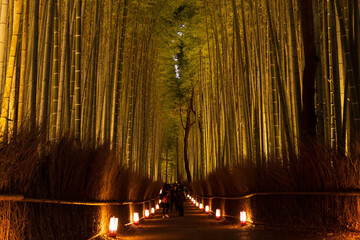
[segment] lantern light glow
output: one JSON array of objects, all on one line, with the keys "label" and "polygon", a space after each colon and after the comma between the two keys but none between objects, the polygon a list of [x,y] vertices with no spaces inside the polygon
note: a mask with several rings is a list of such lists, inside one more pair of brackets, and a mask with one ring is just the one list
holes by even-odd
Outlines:
[{"label": "lantern light glow", "polygon": [[197,201],[196,203],[196,207],[199,207],[199,203]]},{"label": "lantern light glow", "polygon": [[118,223],[118,218],[116,218],[115,216],[110,219],[109,233],[109,237],[116,237],[117,233]]},{"label": "lantern light glow", "polygon": [[157,211],[159,208],[159,204],[155,204],[157,205],[155,207]]},{"label": "lantern light glow", "polygon": [[202,209],[203,209],[203,205],[204,204],[200,203],[199,208]]},{"label": "lantern light glow", "polygon": [[150,215],[150,213],[148,209],[146,209],[144,215],[146,219],[148,219]]},{"label": "lantern light glow", "polygon": [[220,209],[216,209],[216,215],[215,215],[217,220],[219,220],[221,217],[221,210]]},{"label": "lantern light glow", "polygon": [[138,212],[134,212],[134,216],[133,220],[135,225],[138,225],[139,223],[139,213]]},{"label": "lantern light glow", "polygon": [[153,206],[151,209],[151,213],[152,215],[155,214],[155,208]]},{"label": "lantern light glow", "polygon": [[242,226],[246,225],[247,221],[246,212],[245,211],[241,211],[240,214],[240,222]]},{"label": "lantern light glow", "polygon": [[206,205],[205,208],[205,212],[208,213],[210,212],[210,209],[208,205]]}]

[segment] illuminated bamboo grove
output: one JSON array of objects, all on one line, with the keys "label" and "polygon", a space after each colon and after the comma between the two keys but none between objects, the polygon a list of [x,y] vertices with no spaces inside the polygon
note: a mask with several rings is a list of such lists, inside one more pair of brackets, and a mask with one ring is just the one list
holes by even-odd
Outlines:
[{"label": "illuminated bamboo grove", "polygon": [[81,144],[98,146],[96,145],[107,144],[118,151],[120,161],[134,170],[157,178],[160,154],[164,132],[164,119],[161,83],[168,77],[167,67],[172,64],[173,54],[169,42],[170,37],[162,38],[161,34],[164,30],[167,16],[171,16],[177,4],[166,1],[118,0],[112,1],[90,0],[1,0],[0,30],[0,60],[1,111],[0,128],[1,142],[8,142],[22,126],[41,129],[45,133],[42,143],[57,142],[62,136],[70,134]]},{"label": "illuminated bamboo grove", "polygon": [[200,179],[217,169],[247,163],[263,166],[271,162],[290,167],[294,158],[301,155],[301,143],[316,139],[332,150],[349,156],[360,129],[360,112],[358,101],[360,95],[359,72],[359,2],[352,0],[177,0],[0,0],[0,83],[1,105],[0,128],[1,142],[9,141],[22,127],[39,128],[45,133],[43,142],[54,142],[69,133],[82,144],[107,144],[119,153],[119,161],[148,176],[169,181],[185,178]]},{"label": "illuminated bamboo grove", "polygon": [[189,139],[190,176],[199,179],[220,168],[249,163],[264,167],[268,164],[282,164],[285,168],[293,165],[295,159],[301,155],[301,146],[311,140],[316,140],[335,152],[349,156],[356,141],[359,130],[358,120],[359,112],[358,100],[359,92],[359,1],[319,0],[300,1],[284,0],[275,1],[267,0],[225,0],[213,1],[209,0],[188,4],[188,11],[196,11],[196,15],[186,23],[183,31],[184,57],[189,64],[182,70],[192,82],[195,93],[193,101],[193,125]]}]

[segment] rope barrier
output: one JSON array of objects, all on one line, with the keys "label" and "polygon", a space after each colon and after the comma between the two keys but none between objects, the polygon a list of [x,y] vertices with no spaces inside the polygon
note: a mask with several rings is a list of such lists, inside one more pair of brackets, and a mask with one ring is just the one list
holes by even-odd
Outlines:
[{"label": "rope barrier", "polygon": [[57,204],[68,205],[72,205],[93,206],[121,206],[135,204],[143,204],[151,201],[155,201],[158,197],[147,200],[134,202],[128,201],[130,202],[114,202],[110,201],[92,202],[73,201],[61,200],[37,199],[35,198],[26,198],[22,195],[0,195],[0,201],[15,201],[19,202],[36,203]]},{"label": "rope barrier", "polygon": [[246,199],[258,196],[309,196],[360,196],[360,193],[354,192],[274,192],[272,193],[255,193],[237,197],[229,197],[217,196],[209,197],[198,195],[197,196],[202,198],[209,199],[218,199],[233,200],[237,200]]},{"label": "rope barrier", "polygon": [[[15,201],[33,203],[61,204],[66,205],[74,205],[97,206],[111,205],[115,206],[124,205],[139,204],[143,204],[157,199],[157,197],[148,200],[140,201],[116,202],[110,201],[88,202],[77,201],[57,200],[42,199],[30,198],[26,198],[22,195],[0,195],[0,201]],[[234,197],[215,196],[211,197],[197,195],[195,196],[200,197],[206,199],[218,199],[233,200],[237,200],[246,199],[258,196],[318,196],[360,196],[360,192],[300,192],[274,192],[272,193],[255,193],[242,196]]]},{"label": "rope barrier", "polygon": [[[13,201],[31,203],[37,203],[54,204],[71,205],[92,206],[122,206],[136,204],[144,204],[148,202],[155,201],[159,198],[157,197],[147,200],[130,202],[132,201],[124,202],[113,202],[109,201],[97,202],[88,202],[74,201],[58,200],[40,199],[30,198],[26,198],[22,195],[1,195],[0,193],[0,201]],[[92,239],[98,237],[98,236],[103,234],[105,233],[100,233],[91,238]],[[133,224],[133,222],[131,222],[126,224],[123,226],[127,226]],[[141,217],[140,220],[144,218],[145,217]]]},{"label": "rope barrier", "polygon": [[20,195],[0,195],[0,201],[22,201],[24,198],[24,196]]},{"label": "rope barrier", "polygon": [[[235,200],[249,199],[254,197],[263,196],[330,196],[351,197],[356,197],[360,196],[360,192],[274,192],[272,193],[255,193],[242,196],[234,197],[230,197],[216,196],[210,197],[198,195],[193,196],[196,197],[194,198],[198,197],[211,200],[214,199]],[[230,215],[223,215],[224,217],[237,219],[238,217]],[[259,223],[263,225],[268,225],[265,223]],[[247,222],[254,223],[253,221],[246,220],[249,221]],[[214,212],[210,211],[211,214],[214,214]],[[259,224],[258,222],[255,224]]]}]

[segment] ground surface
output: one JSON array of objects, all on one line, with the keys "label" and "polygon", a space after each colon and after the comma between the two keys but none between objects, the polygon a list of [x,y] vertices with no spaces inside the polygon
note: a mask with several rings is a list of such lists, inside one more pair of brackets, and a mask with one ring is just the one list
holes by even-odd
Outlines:
[{"label": "ground surface", "polygon": [[227,221],[217,221],[214,216],[205,214],[187,201],[185,205],[185,216],[180,217],[177,212],[173,211],[169,213],[169,218],[163,219],[159,211],[149,219],[142,220],[140,225],[131,227],[126,234],[118,237],[118,239],[137,240],[178,240],[182,239],[191,240],[210,240],[223,239],[230,240],[234,239],[239,240],[298,240],[302,239],[311,240],[318,240],[329,239],[333,240],[348,239],[360,239],[360,238],[350,234],[315,233],[312,231],[298,230],[285,228],[249,225],[243,227],[238,224],[230,223]]}]

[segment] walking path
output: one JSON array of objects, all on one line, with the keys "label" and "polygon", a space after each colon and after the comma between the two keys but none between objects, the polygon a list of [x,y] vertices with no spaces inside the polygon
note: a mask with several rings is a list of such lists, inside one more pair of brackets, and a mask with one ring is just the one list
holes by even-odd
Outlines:
[{"label": "walking path", "polygon": [[162,211],[157,211],[157,213],[149,219],[142,220],[138,226],[132,226],[126,234],[117,239],[138,240],[166,240],[178,240],[182,239],[189,240],[214,240],[219,239],[230,240],[234,239],[239,240],[294,240],[305,239],[309,240],[322,239],[331,239],[323,236],[320,237],[318,234],[306,233],[298,231],[285,229],[276,229],[268,227],[254,226],[255,225],[240,226],[240,224],[232,224],[227,221],[216,220],[213,215],[207,215],[187,201],[185,204],[185,216],[180,217],[176,211],[169,212],[169,218],[162,219]]}]

